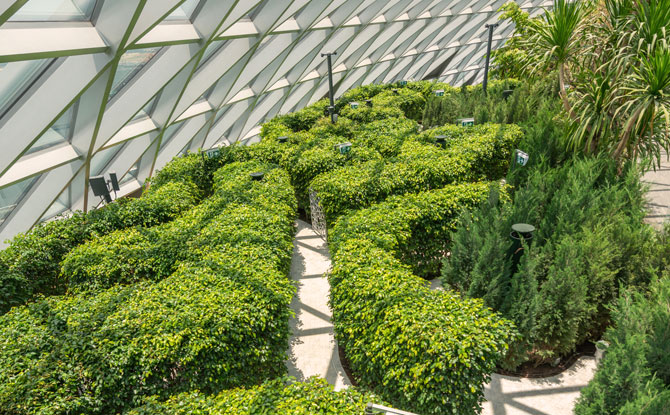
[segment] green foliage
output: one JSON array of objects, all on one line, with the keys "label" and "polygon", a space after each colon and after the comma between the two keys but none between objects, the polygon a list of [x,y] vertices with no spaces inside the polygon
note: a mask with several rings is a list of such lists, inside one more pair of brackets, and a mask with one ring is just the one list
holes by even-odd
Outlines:
[{"label": "green foliage", "polygon": [[424,414],[475,414],[483,397],[483,387],[496,363],[507,352],[507,343],[513,334],[513,326],[489,311],[480,300],[464,300],[452,291],[431,291],[422,279],[413,274],[401,258],[422,272],[431,272],[437,258],[444,255],[450,232],[461,209],[474,205],[487,194],[488,184],[465,184],[413,195],[399,196],[340,219],[331,233],[331,248],[334,265],[329,279],[331,284],[331,301],[337,338],[361,384],[372,389],[382,397],[397,406]]},{"label": "green foliage", "polygon": [[[254,385],[283,374],[285,354],[289,333],[288,320],[294,289],[286,275],[291,255],[295,201],[287,173],[280,170],[269,170],[262,182],[251,181],[249,173],[269,166],[253,162],[230,164],[214,174],[214,194],[206,203],[208,211],[185,214],[191,222],[212,217],[206,228],[190,224],[200,230],[184,245],[181,235],[165,234],[170,242],[183,251],[180,262],[173,265],[176,271],[158,282],[146,281],[58,298],[52,297],[13,310],[0,318],[0,412],[10,414],[116,413],[140,404],[143,398],[149,396],[165,399],[174,394],[198,389],[206,393],[215,393],[225,388]],[[117,252],[104,256],[103,264],[113,267],[112,258],[123,264],[116,268],[118,273],[128,272],[129,277],[114,280],[118,274],[106,275],[89,284],[103,286],[118,282],[129,283],[140,279],[131,265],[144,266],[147,277],[157,279],[146,269],[172,258],[156,256],[154,262],[145,263],[146,257],[136,260],[136,251],[153,245],[142,240],[144,231],[133,229],[122,235],[115,235]],[[181,232],[180,219],[163,226],[175,233]],[[97,272],[92,259],[83,266]]]},{"label": "green foliage", "polygon": [[[515,192],[513,204],[499,205],[493,200],[461,218],[461,224],[453,236],[451,256],[443,265],[443,281],[469,297],[483,298],[486,304],[514,321],[523,336],[512,348],[505,365],[512,368],[529,359],[540,363],[569,353],[586,339],[598,340],[609,320],[609,308],[617,298],[620,286],[647,285],[661,268],[657,240],[652,229],[643,223],[645,202],[637,171],[631,169],[622,177],[617,177],[615,163],[602,159],[589,160],[575,160],[558,169],[547,169],[542,164],[532,170],[524,186]],[[538,228],[529,244],[523,247],[523,256],[517,270],[513,269],[510,234],[512,223],[530,223]]]},{"label": "green foliage", "polygon": [[157,186],[139,199],[123,199],[99,209],[86,213],[75,213],[70,217],[44,223],[24,234],[17,235],[6,249],[0,252],[0,279],[2,286],[0,293],[0,314],[8,311],[11,307],[23,304],[38,294],[49,295],[62,294],[67,286],[60,277],[60,262],[73,248],[93,238],[108,234],[116,230],[136,226],[152,226],[172,220],[198,203],[198,191],[193,183],[187,182],[166,182],[161,186]]},{"label": "green foliage", "polygon": [[364,415],[366,405],[370,402],[376,403],[380,401],[374,395],[349,388],[336,393],[325,379],[313,377],[304,382],[295,382],[289,378],[271,380],[252,388],[227,390],[213,396],[207,396],[199,392],[195,392],[178,395],[164,402],[152,399],[140,408],[130,411],[127,415],[178,415],[195,413],[203,415],[311,415],[315,414],[328,415]]},{"label": "green foliage", "polygon": [[624,415],[640,414],[659,415],[666,412],[670,397],[670,329],[667,324],[670,319],[670,279],[667,275],[651,284],[649,293],[629,292],[621,297],[612,316],[614,323],[605,335],[610,344],[594,378],[583,391],[575,409],[577,415],[613,414]]},{"label": "green foliage", "polygon": [[468,206],[476,206],[488,193],[489,183],[476,183],[450,186],[421,193],[393,196],[382,202],[340,218],[334,228],[329,242],[331,250],[337,251],[341,243],[356,234],[358,238],[374,241],[377,246],[389,251],[396,252],[398,257],[403,263],[411,265],[413,273],[425,277],[436,276],[440,262],[449,246],[450,236],[456,225],[457,213]]},{"label": "green foliage", "polygon": [[[211,234],[212,227],[216,227],[222,210],[231,210],[229,217],[238,218],[237,226],[243,229],[225,231],[225,236],[240,235],[246,229],[252,229],[254,225],[242,220],[239,212],[245,212],[246,206],[253,203],[261,207],[266,207],[272,212],[281,206],[285,207],[284,217],[293,217],[295,208],[291,203],[293,192],[287,190],[286,175],[269,172],[267,178],[260,184],[253,182],[249,175],[249,171],[268,170],[268,166],[258,162],[228,164],[214,174],[214,195],[206,201],[175,220],[151,229],[133,228],[120,231],[95,239],[72,250],[63,260],[61,276],[67,280],[69,288],[73,290],[106,288],[116,283],[128,284],[146,279],[161,280],[173,273],[179,261],[190,257],[193,245],[219,245],[222,238]],[[264,220],[267,237],[279,238],[270,223]],[[267,200],[267,194],[275,195],[279,200]],[[291,233],[285,226],[278,231]],[[253,241],[247,236],[246,242]],[[253,214],[254,218],[258,219],[258,214]],[[233,203],[235,208],[228,207]]]},{"label": "green foliage", "polygon": [[[539,109],[549,106],[557,102],[557,93],[554,79],[540,80],[532,83],[519,81],[514,79],[506,79],[504,80],[492,80],[487,87],[488,93],[484,94],[481,87],[470,87],[451,92],[441,97],[431,95],[428,99],[423,117],[423,125],[427,128],[449,124],[455,124],[460,118],[474,118],[476,125],[491,122],[503,124],[523,123],[535,118]],[[505,99],[502,93],[506,90],[512,90],[511,95]]]},{"label": "green foliage", "polygon": [[322,99],[316,103],[301,110],[296,112],[277,117],[279,122],[283,124],[294,132],[305,131],[311,129],[316,122],[325,116],[324,111],[328,106],[329,104],[327,99]]},{"label": "green foliage", "polygon": [[374,161],[356,165],[347,166],[319,176],[312,182],[312,188],[319,194],[328,223],[332,223],[348,210],[362,208],[393,195],[422,191],[468,180],[491,179],[500,178],[505,172],[514,147],[521,137],[521,130],[515,126],[484,125],[470,129],[458,139],[453,140],[453,144],[443,150],[431,144],[424,144],[416,140],[405,140],[396,159],[385,162]]}]

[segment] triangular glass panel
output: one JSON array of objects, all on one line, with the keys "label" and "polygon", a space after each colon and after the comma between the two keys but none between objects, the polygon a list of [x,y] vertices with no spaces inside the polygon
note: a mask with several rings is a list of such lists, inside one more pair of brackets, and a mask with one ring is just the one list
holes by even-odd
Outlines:
[{"label": "triangular glass panel", "polygon": [[155,47],[151,48],[137,49],[127,51],[121,56],[109,96],[109,101],[128,84],[138,72],[142,70],[160,50],[160,47]]},{"label": "triangular glass panel", "polygon": [[133,180],[137,179],[139,171],[140,166],[140,162],[138,161],[128,172],[120,181],[120,185],[123,185]]},{"label": "triangular glass panel", "polygon": [[73,105],[36,141],[26,154],[30,154],[60,144],[69,142],[71,135],[73,121],[74,109],[77,105]]},{"label": "triangular glass panel", "polygon": [[135,115],[131,121],[131,122],[151,117],[154,108],[157,101],[158,95],[157,95]]},{"label": "triangular glass panel", "polygon": [[40,59],[40,60],[0,63],[0,119],[7,112],[16,101],[44,71],[54,59]]},{"label": "triangular glass panel", "polygon": [[168,21],[190,21],[194,12],[199,4],[201,0],[186,0],[169,15],[165,20]]},{"label": "triangular glass panel", "polygon": [[22,180],[4,188],[0,189],[0,224],[2,224],[16,207],[35,182],[36,182],[39,176],[37,177],[32,177]]},{"label": "triangular glass panel", "polygon": [[85,21],[89,20],[96,4],[96,0],[30,0],[10,17],[9,21]]}]

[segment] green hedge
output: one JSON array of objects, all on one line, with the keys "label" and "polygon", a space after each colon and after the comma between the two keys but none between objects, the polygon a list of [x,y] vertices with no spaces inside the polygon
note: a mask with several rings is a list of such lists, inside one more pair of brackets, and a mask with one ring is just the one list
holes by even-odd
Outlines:
[{"label": "green hedge", "polygon": [[[289,209],[293,209],[290,201],[294,192],[286,193],[285,173],[268,172],[267,178],[260,184],[253,182],[249,175],[250,171],[269,171],[269,166],[258,162],[247,162],[243,164],[233,163],[224,167],[214,174],[214,195],[200,205],[190,210],[176,220],[150,229],[140,228],[130,228],[95,239],[72,250],[63,260],[61,274],[70,289],[77,291],[81,289],[93,290],[108,287],[116,283],[131,283],[146,279],[160,280],[172,274],[179,261],[192,257],[191,243],[203,245],[201,233],[211,236],[206,229],[229,204],[252,204],[277,210],[277,203],[283,203]],[[277,196],[281,194],[281,199],[265,203],[267,199],[265,193]],[[290,217],[295,213],[291,210],[284,212],[286,217]],[[204,243],[212,245],[212,240],[206,238]],[[269,226],[265,231],[270,232]]]},{"label": "green hedge", "polygon": [[620,298],[613,314],[613,325],[604,336],[610,343],[593,379],[582,392],[575,409],[575,415],[659,415],[667,413],[670,402],[670,328],[667,324],[670,320],[670,279],[668,275],[653,283],[649,292],[645,294],[632,292],[626,293]]},{"label": "green hedge", "polygon": [[[484,184],[469,184],[449,187],[420,194],[392,198],[385,202],[340,219],[330,234],[334,265],[330,276],[331,300],[336,336],[362,386],[368,387],[398,407],[423,414],[476,414],[483,399],[483,386],[496,364],[507,352],[507,342],[513,337],[513,326],[483,306],[482,300],[463,299],[452,291],[430,291],[424,280],[412,273],[410,266],[400,261],[401,257],[420,270],[432,269],[435,259],[444,254],[447,238],[461,209],[475,205],[488,194],[488,186]],[[417,251],[428,240],[427,258]],[[425,209],[432,204],[439,209]]]},{"label": "green hedge", "polygon": [[449,245],[451,232],[455,229],[457,223],[456,218],[465,207],[475,206],[488,194],[490,185],[486,183],[476,183],[449,186],[444,188],[420,193],[390,197],[385,201],[342,217],[337,221],[329,241],[331,250],[337,251],[341,243],[357,234],[357,238],[370,240],[383,249],[394,252],[403,263],[411,265],[413,272],[419,276],[430,277],[438,275],[439,267]]},{"label": "green hedge", "polygon": [[178,395],[164,402],[153,399],[141,407],[129,412],[128,415],[152,415],[189,414],[210,415],[279,415],[365,415],[366,403],[379,403],[378,398],[371,394],[357,391],[353,387],[336,393],[325,379],[313,377],[304,382],[295,382],[291,379],[274,379],[254,388],[226,390],[212,397],[195,392]]},{"label": "green hedge", "polygon": [[361,208],[394,195],[443,187],[449,184],[467,181],[499,178],[504,174],[514,148],[521,136],[520,128],[512,125],[508,126],[487,125],[470,129],[459,139],[449,140],[454,143],[445,149],[429,144],[424,144],[417,140],[405,140],[396,159],[388,161],[363,163],[358,165],[347,166],[319,176],[312,182],[312,188],[318,193],[328,223],[332,223],[348,210]]},{"label": "green hedge", "polygon": [[67,284],[59,277],[61,260],[75,247],[90,239],[111,233],[115,230],[136,226],[150,227],[172,220],[199,203],[198,192],[193,182],[184,182],[168,182],[149,191],[141,199],[122,199],[104,207],[85,214],[77,212],[70,217],[41,224],[29,232],[15,236],[7,248],[0,252],[0,314],[8,311],[11,307],[23,304],[38,294],[48,295],[63,294]]},{"label": "green hedge", "polygon": [[0,412],[10,414],[115,413],[138,405],[147,395],[165,399],[174,394],[198,389],[206,393],[214,393],[226,388],[255,385],[285,373],[284,362],[289,333],[288,321],[294,288],[286,276],[291,255],[295,202],[287,173],[272,169],[261,182],[252,181],[248,174],[264,166],[257,163],[233,163],[215,174],[214,199],[226,200],[211,222],[192,239],[191,243],[183,246],[185,259],[176,266],[176,272],[159,282],[145,281],[129,285],[118,285],[106,290],[58,298],[52,297],[13,310],[0,318]]}]

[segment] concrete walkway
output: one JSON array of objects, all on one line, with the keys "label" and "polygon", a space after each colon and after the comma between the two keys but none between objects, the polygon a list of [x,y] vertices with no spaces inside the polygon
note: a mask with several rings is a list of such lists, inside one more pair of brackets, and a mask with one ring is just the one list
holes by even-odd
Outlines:
[{"label": "concrete walkway", "polygon": [[329,298],[330,286],[324,274],[329,270],[331,262],[327,244],[311,228],[306,222],[298,220],[291,269],[291,277],[297,284],[297,293],[290,307],[295,311],[295,317],[290,320],[292,335],[289,352],[289,358],[286,363],[290,375],[302,380],[312,376],[324,377],[338,391],[351,385],[342,367],[337,350],[331,319],[332,315],[327,303]]},{"label": "concrete walkway", "polygon": [[535,379],[511,377],[496,374],[492,375],[491,383],[485,386],[485,401],[483,405],[482,415],[571,415],[580,392],[594,376],[596,365],[596,358],[588,356],[579,358],[570,368],[556,376]]},{"label": "concrete walkway", "polygon": [[[586,356],[580,358],[568,369],[558,375],[545,378],[522,378],[493,374],[490,384],[485,386],[485,401],[483,405],[482,415],[572,415],[574,406],[582,388],[586,386],[595,374],[596,364],[596,358]],[[443,290],[440,279],[435,279],[426,283],[432,290]]]},{"label": "concrete walkway", "polygon": [[649,171],[643,176],[642,181],[649,185],[649,192],[647,193],[648,207],[648,213],[645,221],[658,229],[662,228],[664,222],[670,219],[670,161],[668,161],[666,154],[662,154],[661,165],[656,171]]}]

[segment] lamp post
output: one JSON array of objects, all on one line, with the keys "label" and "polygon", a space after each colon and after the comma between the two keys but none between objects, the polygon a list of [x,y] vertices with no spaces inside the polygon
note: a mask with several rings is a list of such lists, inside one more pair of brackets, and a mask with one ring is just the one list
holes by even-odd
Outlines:
[{"label": "lamp post", "polygon": [[496,23],[494,24],[486,24],[485,26],[488,30],[488,40],[486,60],[485,69],[485,73],[483,83],[483,89],[485,95],[487,92],[488,75],[489,69],[490,58],[492,41],[493,31],[499,25]]},{"label": "lamp post", "polygon": [[331,117],[331,122],[334,123],[336,122],[335,113],[334,90],[333,83],[332,56],[337,54],[337,52],[327,52],[325,53],[321,53],[321,57],[327,57],[328,68],[329,74],[329,83],[330,105],[329,110]]}]

